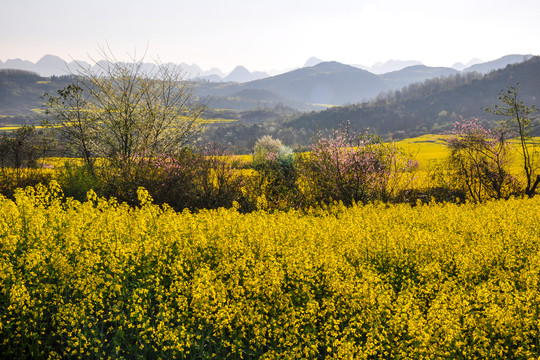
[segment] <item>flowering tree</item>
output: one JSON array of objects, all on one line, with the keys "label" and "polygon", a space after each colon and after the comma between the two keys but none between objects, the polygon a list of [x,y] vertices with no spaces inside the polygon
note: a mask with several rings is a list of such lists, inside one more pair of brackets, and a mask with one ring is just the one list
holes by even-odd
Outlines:
[{"label": "flowering tree", "polygon": [[375,136],[351,134],[347,130],[337,129],[330,136],[326,137],[319,134],[312,146],[312,152],[304,157],[302,164],[302,185],[305,193],[315,202],[342,201],[347,204],[357,201],[365,202],[378,199],[387,201],[397,193],[403,174],[409,171],[415,166],[415,162],[401,152],[393,144],[384,144]]}]

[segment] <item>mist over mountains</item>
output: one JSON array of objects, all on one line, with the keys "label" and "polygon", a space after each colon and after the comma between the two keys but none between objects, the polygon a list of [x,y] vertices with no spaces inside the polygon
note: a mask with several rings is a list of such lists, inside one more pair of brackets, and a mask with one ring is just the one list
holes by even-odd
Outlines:
[{"label": "mist over mountains", "polygon": [[[16,59],[10,59],[4,62],[0,61],[0,69],[19,69],[34,72],[44,77],[59,76],[76,73],[83,67],[96,70],[96,65],[91,66],[87,61],[73,60],[68,62],[57,56],[48,54],[35,63],[26,60]],[[246,67],[239,65],[229,73],[225,73],[218,68],[214,67],[208,70],[204,70],[196,64],[190,64],[184,63],[176,64],[168,63],[181,67],[187,79],[197,79],[212,82],[233,82],[244,83],[282,74],[291,71],[273,71],[269,72],[257,71],[250,71]],[[473,71],[484,73],[515,63],[521,62],[528,59],[533,55],[508,55],[498,59],[486,62],[474,58],[468,64],[456,63],[449,69],[466,72]],[[425,66],[422,62],[415,60],[402,61],[398,60],[389,60],[385,62],[378,62],[370,66],[355,64],[351,66],[379,75],[391,73],[414,66]],[[315,57],[310,57],[302,68],[313,67],[325,61]],[[144,63],[144,67],[151,68],[156,65],[152,63]]]}]

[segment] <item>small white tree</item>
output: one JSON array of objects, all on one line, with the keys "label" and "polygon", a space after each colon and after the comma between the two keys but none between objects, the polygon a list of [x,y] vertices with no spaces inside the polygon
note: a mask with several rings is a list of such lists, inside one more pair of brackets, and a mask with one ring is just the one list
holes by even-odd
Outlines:
[{"label": "small white tree", "polygon": [[268,155],[272,155],[277,156],[279,149],[283,147],[281,140],[275,139],[268,135],[265,135],[257,140],[253,148],[254,153],[253,156],[253,160],[254,164],[265,161]]}]

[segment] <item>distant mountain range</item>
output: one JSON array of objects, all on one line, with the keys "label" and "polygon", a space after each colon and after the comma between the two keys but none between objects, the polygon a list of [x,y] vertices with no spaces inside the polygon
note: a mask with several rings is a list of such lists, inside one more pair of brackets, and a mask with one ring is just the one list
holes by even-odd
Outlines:
[{"label": "distant mountain range", "polygon": [[[339,105],[350,104],[369,100],[384,92],[397,90],[414,83],[420,83],[429,79],[447,77],[453,75],[470,73],[474,71],[478,72],[478,76],[503,67],[512,63],[517,63],[530,58],[530,55],[510,55],[495,61],[470,66],[461,72],[453,68],[439,67],[430,67],[423,65],[412,65],[399,70],[377,75],[357,67],[335,62],[322,62],[316,58],[309,59],[306,65],[315,64],[271,77],[239,83],[205,83],[200,85],[197,90],[197,94],[203,98],[211,98],[210,106],[241,110],[246,110],[255,106],[271,106],[280,103],[301,110],[311,110],[325,108],[329,105]],[[253,102],[254,97],[249,93],[253,90],[265,90],[269,97],[264,100],[260,98],[260,93],[257,93],[257,102]],[[395,61],[392,66],[397,66]],[[278,103],[277,98],[282,99]]]},{"label": "distant mountain range", "polygon": [[[226,75],[213,68],[213,73],[204,72],[196,65],[180,64],[190,77],[197,73],[203,81],[195,81],[196,95],[214,109],[250,110],[256,108],[265,108],[281,105],[303,111],[324,109],[332,105],[354,104],[371,100],[379,95],[399,90],[406,86],[432,79],[470,73],[476,71],[478,75],[529,59],[531,55],[509,55],[494,61],[472,65],[460,71],[452,68],[440,67],[433,67],[417,64],[382,74],[376,74],[357,67],[336,62],[324,62],[316,58],[309,59],[304,67],[273,76],[260,72],[251,72],[244,67],[238,66],[230,73]],[[0,115],[27,113],[34,108],[39,108],[41,102],[39,96],[43,95],[43,91],[53,92],[70,79],[53,79],[45,86],[43,79],[33,80],[24,84],[24,90],[16,91],[7,86],[23,86],[16,81],[0,79]],[[10,60],[0,64],[0,68],[21,68],[27,71],[46,73],[64,61],[54,56],[46,56],[35,64],[21,60]],[[64,65],[74,71],[80,66],[89,67],[88,63],[72,62]],[[394,61],[380,67],[392,68],[398,66],[398,62]],[[141,64],[149,70],[155,65],[150,63]],[[211,79],[222,79],[222,82],[215,82]],[[404,66],[410,62],[400,62]]]},{"label": "distant mountain range", "polygon": [[[216,107],[215,102],[223,103],[223,98],[229,99],[228,108],[243,110],[247,99],[252,98],[252,93],[260,95],[263,89],[268,95],[268,101],[259,99],[257,106],[276,105],[275,98],[279,98],[281,103],[302,110],[307,110],[325,107],[329,104],[339,104],[350,103],[369,99],[388,89],[383,79],[376,75],[358,68],[336,62],[321,62],[314,66],[301,68],[282,74],[242,83],[203,83],[198,86],[197,95],[203,98],[211,98],[210,106]],[[234,101],[241,105],[235,106]]]},{"label": "distant mountain range", "polygon": [[[323,111],[305,113],[284,125],[296,129],[331,129],[346,121],[350,122],[352,128],[361,130],[368,129],[372,132],[384,137],[411,137],[428,133],[438,133],[452,130],[453,124],[463,118],[475,117],[485,120],[503,120],[495,115],[487,113],[484,109],[494,107],[498,102],[499,92],[506,90],[508,86],[520,85],[519,100],[530,106],[537,105],[540,98],[540,57],[536,56],[524,62],[513,64],[478,77],[468,78],[464,75],[454,81],[449,78],[434,79],[401,91],[398,97],[391,94],[376,101],[329,108]],[[411,68],[407,68],[405,72],[411,72]],[[538,131],[533,136],[540,135]]]},{"label": "distant mountain range", "polygon": [[[45,55],[38,62],[34,63],[26,60],[16,59],[11,59],[4,62],[0,61],[0,69],[17,69],[31,71],[43,76],[49,77],[54,75],[59,76],[77,72],[81,66],[86,67],[92,67],[88,62],[75,60],[68,62],[55,55]],[[243,83],[261,79],[271,76],[269,72],[256,71],[252,72],[242,66],[238,66],[231,72],[227,74],[215,67],[208,70],[203,70],[196,64],[190,64],[182,63],[178,65],[183,69],[186,79],[199,79],[214,82],[236,82]],[[478,59],[473,59],[468,64],[456,63],[451,68],[458,71],[477,71],[482,73],[486,73],[492,70],[504,67],[509,64],[520,62],[528,59],[533,55],[508,55],[492,61],[484,62]],[[413,66],[423,66],[422,62],[413,60],[408,61],[394,60],[389,60],[383,63],[381,62],[376,63],[370,67],[362,65],[351,65],[357,68],[379,75],[398,71]],[[313,57],[306,61],[303,67],[312,67],[326,61]],[[272,74],[281,74],[289,71],[273,71]],[[149,63],[145,63],[145,67],[151,67],[155,64]]]}]

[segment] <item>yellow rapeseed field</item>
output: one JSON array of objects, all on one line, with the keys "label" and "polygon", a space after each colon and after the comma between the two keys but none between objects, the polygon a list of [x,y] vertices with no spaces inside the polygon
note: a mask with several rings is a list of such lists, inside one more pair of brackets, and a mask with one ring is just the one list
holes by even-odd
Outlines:
[{"label": "yellow rapeseed field", "polygon": [[238,213],[237,208],[178,213],[152,204],[147,191],[139,190],[140,207],[133,208],[90,194],[84,203],[63,198],[56,183],[18,191],[13,201],[0,196],[0,357],[44,359],[67,358],[262,359],[537,359],[540,355],[540,236],[539,229],[540,197],[473,204],[388,205],[375,204],[345,208],[339,204],[307,211]]}]

